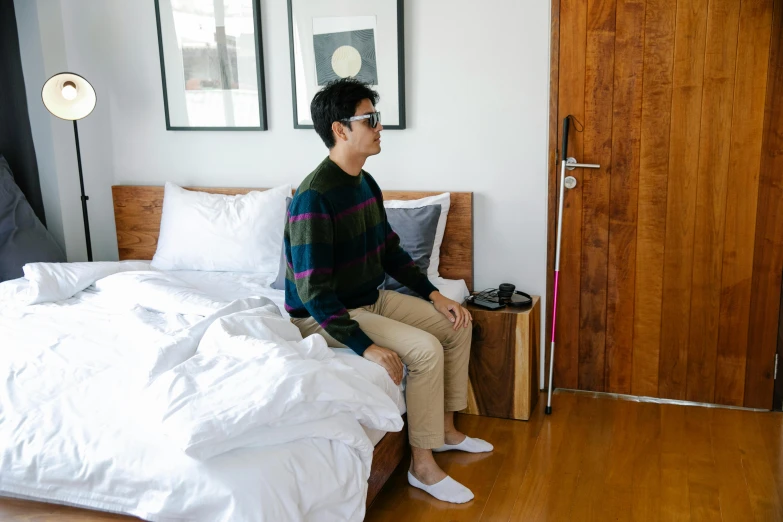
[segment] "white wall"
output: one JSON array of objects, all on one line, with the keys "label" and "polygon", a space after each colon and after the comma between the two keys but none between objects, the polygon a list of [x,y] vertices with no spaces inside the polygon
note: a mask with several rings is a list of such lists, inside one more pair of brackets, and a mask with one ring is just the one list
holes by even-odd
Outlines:
[{"label": "white wall", "polygon": [[[34,19],[40,24],[38,42],[29,31],[20,37],[33,130],[39,161],[59,184],[60,199],[50,196],[45,199],[47,217],[59,213],[69,260],[83,259],[84,246],[76,171],[70,124],[49,116],[35,100],[46,77],[67,69],[87,77],[97,89],[98,103],[95,111],[79,126],[95,259],[117,259],[110,186],[114,184],[161,184],[167,180],[184,185],[267,187],[286,182],[297,183],[328,153],[313,130],[293,130],[286,0],[262,0],[262,22],[269,132],[166,132],[153,0],[15,0],[20,28],[34,29]],[[546,209],[546,165],[550,20],[549,3],[541,0],[405,0],[406,93],[408,130],[384,130],[383,152],[365,165],[385,190],[474,191],[475,263],[477,290],[510,281],[527,292],[545,295]],[[60,17],[62,28],[52,27]],[[44,27],[43,19],[56,21]]]},{"label": "white wall", "polygon": [[[48,71],[63,70],[66,62],[62,41],[62,21],[58,3],[41,12],[41,20],[36,2],[25,0],[15,0],[14,6],[16,14],[28,108],[37,158],[42,195],[45,208],[47,227],[61,247],[65,250],[65,240],[57,157],[55,153],[55,138],[52,126],[52,117],[41,102],[41,88],[49,76]],[[59,151],[66,152],[64,145]]]}]

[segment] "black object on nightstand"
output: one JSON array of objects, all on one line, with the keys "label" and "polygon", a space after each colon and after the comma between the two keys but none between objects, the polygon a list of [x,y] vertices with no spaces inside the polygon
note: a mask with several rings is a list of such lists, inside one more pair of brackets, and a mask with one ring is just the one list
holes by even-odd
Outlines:
[{"label": "black object on nightstand", "polygon": [[488,289],[478,293],[468,298],[467,301],[477,306],[492,310],[502,309],[506,306],[517,307],[526,307],[532,305],[533,299],[529,294],[515,289],[514,284],[503,283],[496,289]]}]

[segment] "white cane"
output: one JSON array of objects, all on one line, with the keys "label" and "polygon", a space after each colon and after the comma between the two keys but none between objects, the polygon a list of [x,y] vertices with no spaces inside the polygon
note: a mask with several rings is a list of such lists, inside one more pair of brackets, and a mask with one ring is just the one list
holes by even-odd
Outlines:
[{"label": "white cane", "polygon": [[555,259],[552,328],[550,355],[549,380],[547,403],[545,412],[548,416],[552,411],[551,403],[553,387],[553,374],[556,332],[557,302],[559,282],[559,274],[561,247],[564,194],[564,189],[574,189],[577,183],[575,178],[571,176],[565,177],[565,169],[572,170],[577,167],[598,169],[601,165],[593,164],[578,164],[575,159],[567,157],[569,122],[572,116],[570,115],[563,119],[563,129],[560,182],[557,227],[556,255]]}]

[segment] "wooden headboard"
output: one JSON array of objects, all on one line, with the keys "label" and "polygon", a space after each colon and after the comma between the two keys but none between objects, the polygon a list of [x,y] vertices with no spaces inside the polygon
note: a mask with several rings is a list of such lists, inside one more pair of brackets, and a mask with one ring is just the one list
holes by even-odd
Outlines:
[{"label": "wooden headboard", "polygon": [[[155,252],[159,234],[164,188],[160,186],[144,186],[118,185],[112,187],[119,259],[150,260]],[[440,256],[439,274],[448,279],[464,279],[469,289],[473,290],[473,212],[471,192],[452,192],[450,208]],[[417,199],[442,193],[435,192],[384,191],[384,199],[406,200]],[[253,190],[266,190],[261,188],[256,189],[244,188],[215,188],[185,187],[190,190],[229,195],[245,194]]]}]

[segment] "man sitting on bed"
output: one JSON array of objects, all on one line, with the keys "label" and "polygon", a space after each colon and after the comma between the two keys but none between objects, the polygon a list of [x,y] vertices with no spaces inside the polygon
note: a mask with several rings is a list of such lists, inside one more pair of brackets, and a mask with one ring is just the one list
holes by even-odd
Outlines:
[{"label": "man sitting on bed", "polygon": [[[473,499],[472,491],[447,476],[433,458],[432,451],[460,450],[474,453],[492,451],[491,443],[465,436],[454,427],[454,413],[467,407],[468,364],[471,339],[471,314],[456,302],[441,295],[400,246],[400,240],[387,222],[381,191],[371,175],[362,169],[368,157],[380,153],[380,114],[374,110],[379,94],[352,78],[331,82],[315,95],[310,108],[315,130],[329,149],[329,156],[301,183],[291,203],[285,230],[285,249],[288,262],[285,289],[286,308],[304,337],[319,332],[332,347],[347,347],[385,369],[396,384],[402,380],[404,363],[408,369],[406,394],[412,459],[408,475],[409,483],[444,501],[462,503]],[[387,273],[422,296],[426,296],[429,301],[378,288]]]}]

